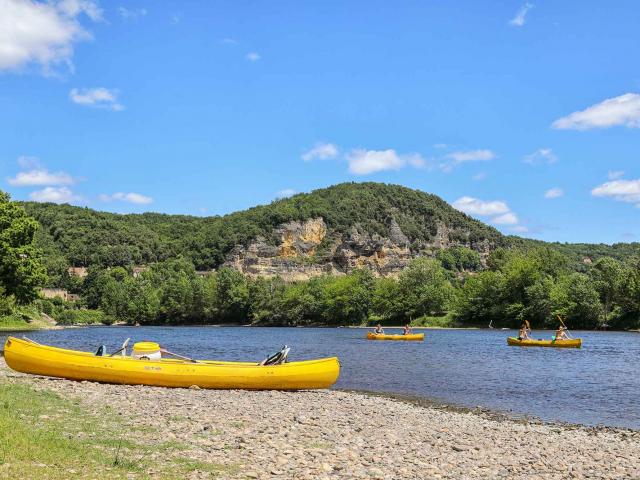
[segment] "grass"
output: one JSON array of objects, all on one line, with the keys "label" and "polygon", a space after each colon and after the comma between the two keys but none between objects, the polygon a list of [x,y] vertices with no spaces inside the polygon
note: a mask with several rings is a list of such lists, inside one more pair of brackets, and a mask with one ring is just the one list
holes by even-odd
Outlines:
[{"label": "grass", "polygon": [[110,479],[184,478],[186,474],[197,471],[216,476],[222,473],[239,471],[239,466],[204,462],[184,458],[184,453],[190,446],[174,442],[163,442],[156,444],[143,444],[138,441],[141,436],[136,430],[125,425],[123,421],[107,409],[100,415],[89,414],[83,411],[78,403],[62,398],[51,392],[35,390],[29,386],[17,383],[4,383],[0,381],[0,478],[43,479],[95,478]]}]

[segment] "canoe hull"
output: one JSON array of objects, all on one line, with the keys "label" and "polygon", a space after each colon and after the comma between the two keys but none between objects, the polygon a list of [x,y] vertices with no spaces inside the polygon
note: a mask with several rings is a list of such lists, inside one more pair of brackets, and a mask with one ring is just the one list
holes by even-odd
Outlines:
[{"label": "canoe hull", "polygon": [[424,341],[424,333],[404,335],[400,334],[375,334],[371,332],[367,332],[367,339],[372,340],[381,340],[404,341]]},{"label": "canoe hull", "polygon": [[272,366],[260,366],[255,363],[204,361],[196,363],[170,359],[155,360],[139,360],[123,356],[105,357],[94,356],[91,352],[81,352],[42,345],[15,338],[9,337],[5,344],[4,356],[9,367],[19,372],[71,379],[121,384],[187,388],[193,386],[208,389],[290,390],[328,388],[336,382],[339,375],[340,365],[337,358],[330,358],[288,363]]},{"label": "canoe hull", "polygon": [[540,347],[563,348],[581,348],[582,344],[582,339],[551,340],[520,340],[515,337],[508,337],[507,341],[508,345],[513,346]]}]

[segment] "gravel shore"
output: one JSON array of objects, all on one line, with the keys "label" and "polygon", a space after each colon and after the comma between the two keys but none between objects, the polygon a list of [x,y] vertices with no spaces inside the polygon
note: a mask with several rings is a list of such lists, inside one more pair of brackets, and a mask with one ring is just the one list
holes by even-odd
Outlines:
[{"label": "gravel shore", "polygon": [[[184,446],[180,454],[184,458],[230,466],[215,474],[216,478],[299,479],[348,478],[377,479],[471,479],[516,478],[537,479],[592,478],[603,479],[640,478],[640,432],[608,428],[596,428],[511,420],[491,414],[424,406],[378,396],[341,391],[263,392],[202,390],[110,385],[21,375],[8,369],[0,358],[0,382],[26,383],[36,389],[53,391],[64,397],[79,401],[85,411],[104,416],[106,404],[145,442],[173,440]],[[191,478],[214,478],[212,473],[195,471]],[[146,474],[156,479],[152,470]]]}]

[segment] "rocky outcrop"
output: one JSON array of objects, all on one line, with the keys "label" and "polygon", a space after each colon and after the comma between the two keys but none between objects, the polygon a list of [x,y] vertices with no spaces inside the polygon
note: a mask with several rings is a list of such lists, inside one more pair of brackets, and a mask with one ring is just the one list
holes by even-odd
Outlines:
[{"label": "rocky outcrop", "polygon": [[[257,237],[247,245],[236,245],[229,254],[224,265],[234,268],[251,277],[268,277],[279,276],[288,281],[304,280],[314,276],[325,274],[344,274],[358,268],[367,268],[376,276],[394,276],[400,273],[414,257],[422,255],[433,256],[441,249],[456,245],[471,246],[483,255],[488,255],[491,245],[471,245],[467,242],[452,239],[452,233],[446,225],[439,224],[431,242],[412,243],[393,217],[388,222],[389,237],[384,237],[377,234],[370,234],[358,225],[353,226],[346,234],[341,235],[330,232],[323,218],[314,218],[302,222],[294,221],[283,224],[273,231],[270,239],[263,237]],[[462,236],[457,232],[457,237]]]}]

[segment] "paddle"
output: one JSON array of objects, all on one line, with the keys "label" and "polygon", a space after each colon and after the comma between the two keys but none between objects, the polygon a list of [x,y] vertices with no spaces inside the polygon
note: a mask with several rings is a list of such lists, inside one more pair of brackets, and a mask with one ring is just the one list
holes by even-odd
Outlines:
[{"label": "paddle", "polygon": [[126,354],[126,349],[130,340],[130,338],[127,338],[123,343],[121,348],[118,350],[109,355],[109,357],[112,357],[116,355],[121,352],[123,352],[122,355],[125,356]]},{"label": "paddle", "polygon": [[200,362],[191,358],[187,357],[177,354],[171,352],[165,349],[161,348],[160,351],[161,353],[176,357],[177,358],[195,363],[200,363]]}]

